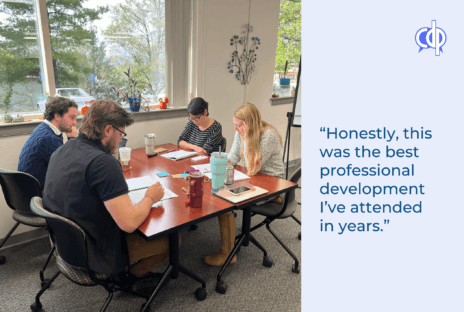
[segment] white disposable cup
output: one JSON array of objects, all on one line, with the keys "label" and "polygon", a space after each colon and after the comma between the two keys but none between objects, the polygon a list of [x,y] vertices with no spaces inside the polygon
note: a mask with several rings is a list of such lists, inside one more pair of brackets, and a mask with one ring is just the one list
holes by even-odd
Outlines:
[{"label": "white disposable cup", "polygon": [[122,147],[120,148],[119,149],[120,157],[120,161],[122,161],[124,165],[128,165],[129,162],[131,157],[131,148],[127,147]]}]

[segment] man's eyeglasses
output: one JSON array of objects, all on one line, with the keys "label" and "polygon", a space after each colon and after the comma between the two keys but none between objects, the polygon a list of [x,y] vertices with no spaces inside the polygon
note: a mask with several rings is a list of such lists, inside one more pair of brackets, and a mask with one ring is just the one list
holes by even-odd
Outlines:
[{"label": "man's eyeglasses", "polygon": [[189,117],[188,120],[191,121],[196,121],[200,119],[202,115],[202,114],[196,117]]},{"label": "man's eyeglasses", "polygon": [[121,138],[123,138],[127,136],[127,133],[124,132],[113,126],[112,125],[113,128],[121,133]]}]

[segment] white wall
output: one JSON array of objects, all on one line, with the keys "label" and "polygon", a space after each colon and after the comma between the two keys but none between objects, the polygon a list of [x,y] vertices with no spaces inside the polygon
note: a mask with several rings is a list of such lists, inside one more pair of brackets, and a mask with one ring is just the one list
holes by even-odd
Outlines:
[{"label": "white wall", "polygon": [[[261,43],[257,52],[256,69],[252,76],[250,84],[243,86],[235,77],[235,73],[229,73],[227,66],[235,46],[230,46],[230,40],[233,35],[241,35],[242,26],[248,23],[249,14],[249,0],[243,0],[229,1],[225,0],[206,1],[206,34],[205,91],[203,96],[210,105],[210,117],[219,121],[223,127],[223,134],[228,142],[227,151],[231,147],[234,135],[232,116],[236,109],[245,102],[249,102],[255,104],[261,112],[263,120],[273,125],[285,141],[287,122],[287,112],[292,111],[293,105],[287,104],[272,106],[270,99],[272,94],[277,40],[277,33],[279,14],[280,0],[253,0],[251,5],[250,22],[254,29],[249,38],[256,36],[260,38]],[[292,128],[290,155],[290,160],[301,158],[301,128]]]},{"label": "white wall", "polygon": [[[234,133],[232,118],[234,112],[245,100],[256,105],[260,111],[264,120],[276,127],[284,140],[287,124],[287,112],[292,110],[292,104],[271,106],[270,99],[272,92],[273,77],[275,61],[279,7],[280,0],[253,0],[250,13],[251,26],[255,27],[251,37],[258,36],[261,41],[257,55],[256,70],[249,85],[243,86],[235,78],[235,74],[228,73],[227,66],[234,48],[229,43],[233,35],[239,35],[242,30],[242,26],[248,23],[249,11],[249,0],[216,0],[206,2],[205,62],[204,66],[205,78],[205,91],[202,95],[210,105],[210,117],[219,121],[223,127],[223,135],[227,138],[228,144],[227,150],[230,150]],[[144,147],[144,134],[154,132],[157,137],[157,144],[168,143],[176,143],[187,121],[186,117],[164,118],[166,113],[150,115],[157,118],[153,120],[138,121],[128,128],[128,146],[132,148]],[[0,167],[5,169],[16,170],[21,149],[29,136],[24,135],[4,138],[0,137]],[[0,195],[0,238],[5,236],[14,223],[11,217],[12,212]],[[290,160],[301,158],[301,133],[300,128],[292,128]],[[24,225],[20,225],[14,234],[18,234],[33,229]]]}]

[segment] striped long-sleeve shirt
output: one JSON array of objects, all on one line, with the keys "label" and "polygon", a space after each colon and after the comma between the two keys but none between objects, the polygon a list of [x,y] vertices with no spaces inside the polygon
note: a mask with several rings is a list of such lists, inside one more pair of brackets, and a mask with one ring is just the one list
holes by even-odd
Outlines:
[{"label": "striped long-sleeve shirt", "polygon": [[221,144],[222,136],[222,126],[216,120],[212,125],[206,129],[202,131],[199,128],[193,121],[189,121],[186,126],[184,130],[180,136],[177,145],[181,141],[185,141],[191,144],[196,145],[202,147],[208,154],[219,151],[219,145]]}]

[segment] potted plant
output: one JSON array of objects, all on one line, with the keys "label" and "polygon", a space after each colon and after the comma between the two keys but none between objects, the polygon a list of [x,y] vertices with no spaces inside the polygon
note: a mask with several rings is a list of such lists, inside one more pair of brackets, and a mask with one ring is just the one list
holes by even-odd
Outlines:
[{"label": "potted plant", "polygon": [[281,88],[289,88],[290,86],[290,78],[286,78],[286,74],[287,70],[288,61],[286,61],[285,66],[283,77],[285,78],[280,78],[280,84]]},{"label": "potted plant", "polygon": [[125,101],[127,99],[129,103],[131,112],[132,111],[137,112],[140,110],[141,102],[142,99],[140,90],[137,87],[137,83],[132,77],[131,79],[130,67],[127,72],[124,72],[127,77],[128,77],[129,83],[129,88],[128,92],[124,93],[124,97]]},{"label": "potted plant", "polygon": [[7,123],[11,122],[13,121],[13,117],[7,113],[9,112],[7,111],[5,111],[3,116],[1,118],[2,122]]},{"label": "potted plant", "polygon": [[13,121],[13,117],[12,116],[8,114],[8,112],[11,108],[12,104],[11,102],[11,98],[13,94],[13,90],[12,85],[7,91],[4,98],[3,97],[3,102],[0,106],[0,108],[1,108],[5,109],[4,114],[1,118],[1,121],[5,122],[3,123],[8,123]]}]

